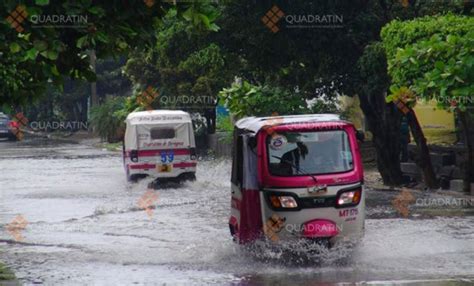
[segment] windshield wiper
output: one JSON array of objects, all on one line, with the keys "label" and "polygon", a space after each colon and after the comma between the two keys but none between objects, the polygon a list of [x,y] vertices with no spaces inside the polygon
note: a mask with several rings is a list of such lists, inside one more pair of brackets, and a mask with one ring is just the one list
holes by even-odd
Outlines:
[{"label": "windshield wiper", "polygon": [[[317,178],[313,175],[304,169],[295,165],[294,163],[288,160],[285,160],[281,157],[277,157],[279,156],[272,155],[272,157],[280,160],[280,162],[284,162],[288,164],[292,167],[299,173],[302,175],[310,176],[314,181],[316,183],[318,183]],[[303,172],[301,171],[302,169],[303,171]]]}]

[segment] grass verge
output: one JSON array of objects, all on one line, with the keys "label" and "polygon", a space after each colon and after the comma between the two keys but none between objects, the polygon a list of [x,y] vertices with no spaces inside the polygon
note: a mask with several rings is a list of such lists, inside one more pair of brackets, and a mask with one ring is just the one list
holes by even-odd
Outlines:
[{"label": "grass verge", "polygon": [[2,263],[0,263],[0,282],[2,281],[15,280],[16,278],[14,274],[7,266]]}]

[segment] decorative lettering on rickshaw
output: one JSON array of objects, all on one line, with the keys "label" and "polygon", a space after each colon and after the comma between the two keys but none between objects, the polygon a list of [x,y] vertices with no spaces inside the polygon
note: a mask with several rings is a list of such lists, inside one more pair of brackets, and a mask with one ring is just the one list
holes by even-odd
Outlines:
[{"label": "decorative lettering on rickshaw", "polygon": [[142,134],[138,134],[138,139],[141,140],[148,140],[149,136],[150,138],[149,134],[145,133],[140,133]]},{"label": "decorative lettering on rickshaw", "polygon": [[172,148],[182,147],[184,146],[184,142],[178,142],[169,141],[165,142],[145,142],[143,143],[143,147],[174,147]]},{"label": "decorative lettering on rickshaw", "polygon": [[142,122],[159,121],[171,121],[175,120],[180,121],[184,120],[183,117],[179,116],[165,116],[159,115],[161,116],[143,116],[138,118],[138,122]]}]

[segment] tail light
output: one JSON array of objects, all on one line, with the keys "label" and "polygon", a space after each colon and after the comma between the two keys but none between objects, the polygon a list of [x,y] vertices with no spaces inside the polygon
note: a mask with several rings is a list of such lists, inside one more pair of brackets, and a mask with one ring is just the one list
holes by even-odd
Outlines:
[{"label": "tail light", "polygon": [[15,129],[19,128],[19,126],[18,122],[14,121],[10,121],[9,124],[11,128],[15,128]]},{"label": "tail light", "polygon": [[190,148],[190,159],[192,160],[196,160],[196,148]]},{"label": "tail light", "polygon": [[349,190],[345,190],[338,193],[336,203],[336,207],[349,207],[358,205],[361,199],[362,194],[362,190],[359,186],[359,188]]},{"label": "tail light", "polygon": [[130,158],[132,162],[138,162],[138,151],[136,150],[131,150],[130,153]]}]

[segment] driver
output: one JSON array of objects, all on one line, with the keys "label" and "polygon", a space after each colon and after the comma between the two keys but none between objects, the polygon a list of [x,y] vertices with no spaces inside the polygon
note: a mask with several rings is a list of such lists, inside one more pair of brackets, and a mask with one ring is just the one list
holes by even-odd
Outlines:
[{"label": "driver", "polygon": [[303,157],[303,161],[308,153],[308,147],[302,142],[297,141],[296,143],[297,147],[296,148],[285,153],[282,157],[280,161],[280,165],[279,167],[284,174],[293,175],[293,168],[297,169],[294,171],[299,172],[300,164],[300,158]]}]

